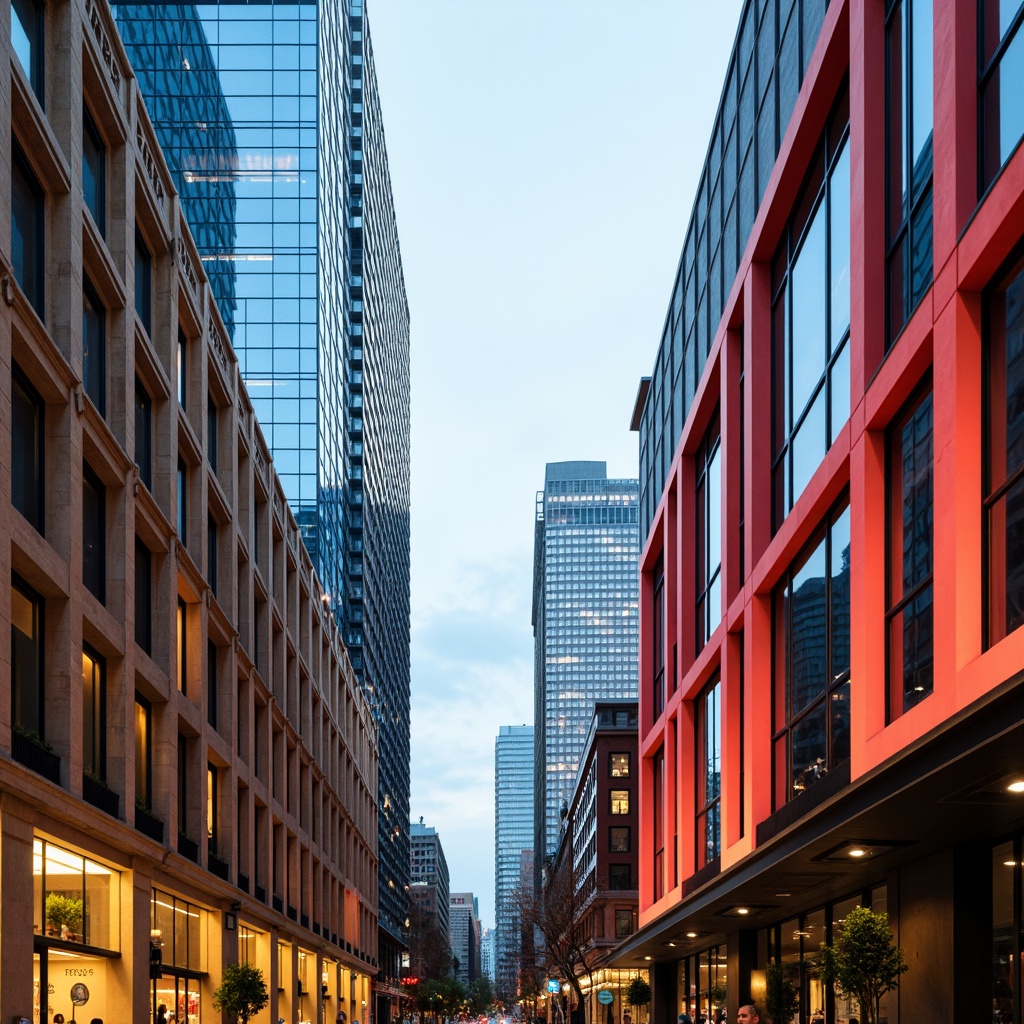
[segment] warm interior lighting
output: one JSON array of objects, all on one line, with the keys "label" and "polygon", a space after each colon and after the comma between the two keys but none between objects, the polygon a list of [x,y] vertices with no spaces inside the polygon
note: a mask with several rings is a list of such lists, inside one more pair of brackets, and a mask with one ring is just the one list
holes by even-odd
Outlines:
[{"label": "warm interior lighting", "polygon": [[693,931],[691,931],[686,933],[686,937],[691,939],[696,938],[698,933]]},{"label": "warm interior lighting", "polygon": [[860,858],[867,856],[869,852],[865,849],[860,847],[853,847],[848,852],[849,857]]},{"label": "warm interior lighting", "polygon": [[649,955],[645,955],[644,958],[645,961],[649,961],[653,958]]},{"label": "warm interior lighting", "polygon": [[1010,783],[1007,787],[1007,791],[1016,794],[1024,794],[1024,779],[1016,780]]},{"label": "warm interior lighting", "polygon": [[749,909],[745,907],[740,907],[736,909],[736,913],[741,916],[746,915],[750,913]]}]

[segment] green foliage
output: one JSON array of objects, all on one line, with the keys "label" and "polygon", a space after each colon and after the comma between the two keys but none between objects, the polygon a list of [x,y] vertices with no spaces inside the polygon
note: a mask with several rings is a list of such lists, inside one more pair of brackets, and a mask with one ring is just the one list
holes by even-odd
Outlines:
[{"label": "green foliage", "polygon": [[269,1002],[269,994],[263,976],[262,970],[249,963],[228,964],[223,971],[221,986],[213,992],[213,1005],[216,1010],[225,1014],[233,1021],[246,1024],[251,1017],[259,1013]]},{"label": "green foliage", "polygon": [[825,982],[833,982],[842,993],[857,1000],[866,1024],[877,1024],[881,996],[898,987],[900,975],[908,970],[902,950],[894,944],[886,914],[874,912],[868,908],[858,906],[848,914],[838,935],[831,946],[821,943],[822,975]]},{"label": "green foliage", "polygon": [[49,892],[46,898],[45,906],[46,920],[49,925],[59,930],[65,927],[71,931],[77,931],[82,919],[82,900],[56,892]]},{"label": "green foliage", "polygon": [[455,1016],[462,1011],[467,998],[464,987],[457,979],[449,977],[442,979],[429,978],[422,981],[416,986],[416,1007],[422,1013],[448,1017]]},{"label": "green foliage", "polygon": [[788,976],[784,967],[778,963],[770,963],[766,970],[766,1013],[774,1024],[788,1024],[796,1013],[799,1005],[799,992]]},{"label": "green foliage", "polygon": [[483,977],[474,980],[470,986],[468,995],[471,1013],[478,1015],[487,1013],[494,1001],[493,993],[490,979]]},{"label": "green foliage", "polygon": [[649,983],[643,978],[638,976],[632,979],[627,987],[625,995],[626,1002],[633,1007],[638,1007],[647,1005],[650,1001],[651,997],[651,989]]}]

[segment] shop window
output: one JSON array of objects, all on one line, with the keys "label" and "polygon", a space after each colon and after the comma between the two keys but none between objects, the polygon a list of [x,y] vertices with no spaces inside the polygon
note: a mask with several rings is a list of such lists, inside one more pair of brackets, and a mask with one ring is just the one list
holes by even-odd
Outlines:
[{"label": "shop window", "polygon": [[106,159],[106,147],[96,125],[87,108],[83,107],[82,189],[84,201],[92,216],[101,236],[105,237]]},{"label": "shop window", "polygon": [[39,394],[15,364],[12,369],[11,501],[13,505],[35,528],[40,534],[44,533],[44,498],[45,404]]},{"label": "shop window", "polygon": [[613,891],[626,891],[632,889],[631,866],[628,864],[611,864],[609,867],[609,889]]},{"label": "shop window", "polygon": [[207,935],[209,928],[208,911],[168,892],[153,888],[151,902],[151,941],[161,952],[161,975],[153,985],[151,995],[154,1020],[160,1006],[164,1006],[167,1022],[173,1016],[176,1024],[191,1024],[203,1019],[202,981],[207,968]]},{"label": "shop window", "polygon": [[697,474],[695,520],[696,550],[696,653],[704,647],[721,620],[722,608],[721,575],[721,446],[719,418],[716,412],[697,452],[696,469]]},{"label": "shop window", "polygon": [[101,603],[105,602],[106,566],[106,488],[88,465],[83,465],[82,547],[82,577],[84,585]]},{"label": "shop window", "polygon": [[630,795],[629,790],[611,790],[610,797],[610,806],[612,815],[624,815],[629,814],[630,806]]},{"label": "shop window", "polygon": [[33,843],[33,880],[34,930],[47,938],[86,945],[117,952],[120,945],[120,878],[119,873],[79,853],[36,837]]},{"label": "shop window", "polygon": [[616,853],[626,853],[630,852],[630,828],[627,826],[611,826],[609,829],[609,852]]},{"label": "shop window", "polygon": [[721,786],[721,680],[716,679],[701,692],[695,703],[696,739],[695,745],[696,815],[695,839],[696,843],[696,868],[700,869],[716,860],[721,853],[721,823],[720,808]]},{"label": "shop window", "polygon": [[152,491],[152,473],[153,469],[152,450],[153,441],[152,434],[152,400],[144,385],[136,377],[135,388],[135,460],[139,470],[139,477],[148,489]]},{"label": "shop window", "polygon": [[150,251],[137,227],[135,233],[135,267],[134,292],[136,313],[146,333],[151,335],[152,319],[152,258]]},{"label": "shop window", "polygon": [[152,556],[149,550],[137,536],[135,542],[135,553],[134,570],[135,642],[148,654],[152,655],[152,620],[153,616],[152,599]]},{"label": "shop window", "polygon": [[151,706],[148,700],[136,692],[134,708],[135,797],[136,805],[148,812],[152,809],[152,716]]},{"label": "shop window", "polygon": [[989,645],[996,643],[1024,623],[1024,261],[1020,261],[986,301],[986,403],[987,435],[984,492],[986,567],[986,637]]},{"label": "shop window", "polygon": [[35,93],[41,104],[43,103],[43,55],[44,25],[43,4],[37,0],[11,0],[11,40],[12,48]]},{"label": "shop window", "polygon": [[979,64],[981,108],[980,138],[981,158],[981,180],[979,184],[979,196],[990,185],[1016,148],[1024,134],[1024,108],[1019,99],[1024,89],[1024,33],[1020,30],[1024,21],[1024,6],[1007,0],[979,0],[980,26]]},{"label": "shop window", "polygon": [[[15,280],[41,319],[44,315],[45,195],[18,145],[12,142],[11,178],[11,258]],[[26,0],[26,6],[36,7]],[[12,24],[18,20],[12,17]]]},{"label": "shop window", "polygon": [[915,397],[890,430],[888,437],[889,512],[887,632],[888,662],[889,717],[894,720],[933,692],[933,440],[932,396],[930,390]]},{"label": "shop window", "polygon": [[44,625],[44,604],[42,598],[17,577],[13,577],[10,590],[11,610],[11,671],[12,719],[15,730],[41,740],[44,736],[44,660],[43,647]]},{"label": "shop window", "polygon": [[105,415],[106,377],[106,311],[95,290],[87,278],[83,282],[83,362],[82,373],[84,390],[101,416]]},{"label": "shop window", "polygon": [[1015,896],[1015,875],[1019,875],[1024,853],[1021,837],[993,846],[991,866],[991,904],[992,922],[991,955],[992,1019],[998,1023],[1015,1021],[1014,1012],[1015,994],[1021,991],[1022,975],[1022,959],[1015,947],[1015,939],[1024,933],[1024,897],[1019,888]]},{"label": "shop window", "polygon": [[774,708],[773,755],[775,808],[803,793],[849,757],[850,667],[850,514],[845,501],[832,511],[773,592],[774,644]]},{"label": "shop window", "polygon": [[666,610],[664,580],[664,563],[663,556],[659,556],[654,572],[652,648],[653,678],[653,698],[654,718],[658,719],[664,710],[666,696],[665,687],[665,628]]},{"label": "shop window", "polygon": [[931,283],[933,271],[932,198],[933,136],[933,19],[932,0],[889,0],[886,27],[887,74],[886,85],[887,137],[886,152],[887,186],[887,341],[892,344]]},{"label": "shop window", "polygon": [[176,678],[178,690],[183,694],[187,693],[188,668],[187,661],[187,604],[179,597],[177,601],[176,626]]},{"label": "shop window", "polygon": [[630,776],[630,754],[627,752],[623,753],[610,753],[610,761],[609,776],[615,778]]},{"label": "shop window", "polygon": [[775,255],[772,272],[773,308],[773,515],[776,529],[790,511],[849,417],[850,404],[850,172],[848,138],[848,95],[844,92],[819,143],[817,154]]},{"label": "shop window", "polygon": [[83,771],[97,781],[106,782],[106,661],[85,644],[82,655],[82,689],[83,711],[82,725],[83,747]]}]

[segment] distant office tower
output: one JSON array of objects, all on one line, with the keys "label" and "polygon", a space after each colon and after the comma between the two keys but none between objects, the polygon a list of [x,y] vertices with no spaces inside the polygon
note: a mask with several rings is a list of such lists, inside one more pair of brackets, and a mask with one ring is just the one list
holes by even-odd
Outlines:
[{"label": "distant office tower", "polygon": [[451,893],[449,899],[449,911],[451,930],[451,946],[453,958],[457,961],[456,976],[466,987],[479,977],[480,957],[480,926],[476,901],[472,893]]},{"label": "distant office tower", "polygon": [[[395,1004],[403,930],[408,908],[409,716],[409,319],[370,39],[362,0],[322,0],[306,3],[223,3],[117,4],[115,16],[201,254],[285,492],[340,626],[349,657],[375,709],[380,731],[379,798],[380,988]],[[269,525],[256,499],[256,530]],[[377,1005],[377,1024],[385,1024],[391,1009]]]},{"label": "distant office tower", "polygon": [[410,882],[414,899],[421,905],[432,909],[444,939],[450,943],[451,939],[449,919],[449,895],[450,891],[449,872],[440,838],[435,828],[424,825],[422,816],[418,823],[410,824],[411,865]]},{"label": "distant office tower", "polygon": [[495,928],[484,928],[481,937],[481,950],[480,967],[481,977],[490,980],[493,986],[495,979],[494,969],[495,957]]},{"label": "distant office tower", "polygon": [[537,495],[533,600],[535,651],[535,792],[534,827],[535,873],[556,850],[562,811],[571,795],[596,700],[636,696],[638,625],[638,480],[607,478],[605,462],[565,462],[547,464],[544,490]]},{"label": "distant office tower", "polygon": [[495,945],[494,978],[499,996],[507,1000],[516,997],[520,945],[518,904],[516,893],[520,885],[521,852],[533,849],[534,793],[534,727],[529,725],[500,727],[495,746]]}]

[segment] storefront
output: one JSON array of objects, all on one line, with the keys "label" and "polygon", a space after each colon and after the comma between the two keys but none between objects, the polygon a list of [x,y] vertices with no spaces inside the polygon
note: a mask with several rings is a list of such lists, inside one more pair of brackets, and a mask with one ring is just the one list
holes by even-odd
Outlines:
[{"label": "storefront", "polygon": [[212,992],[208,983],[209,933],[211,915],[206,909],[163,890],[154,888],[152,892],[150,941],[153,954],[149,962],[153,965],[151,991],[151,1015],[156,1024],[201,1024],[203,1012],[212,1010]]}]

